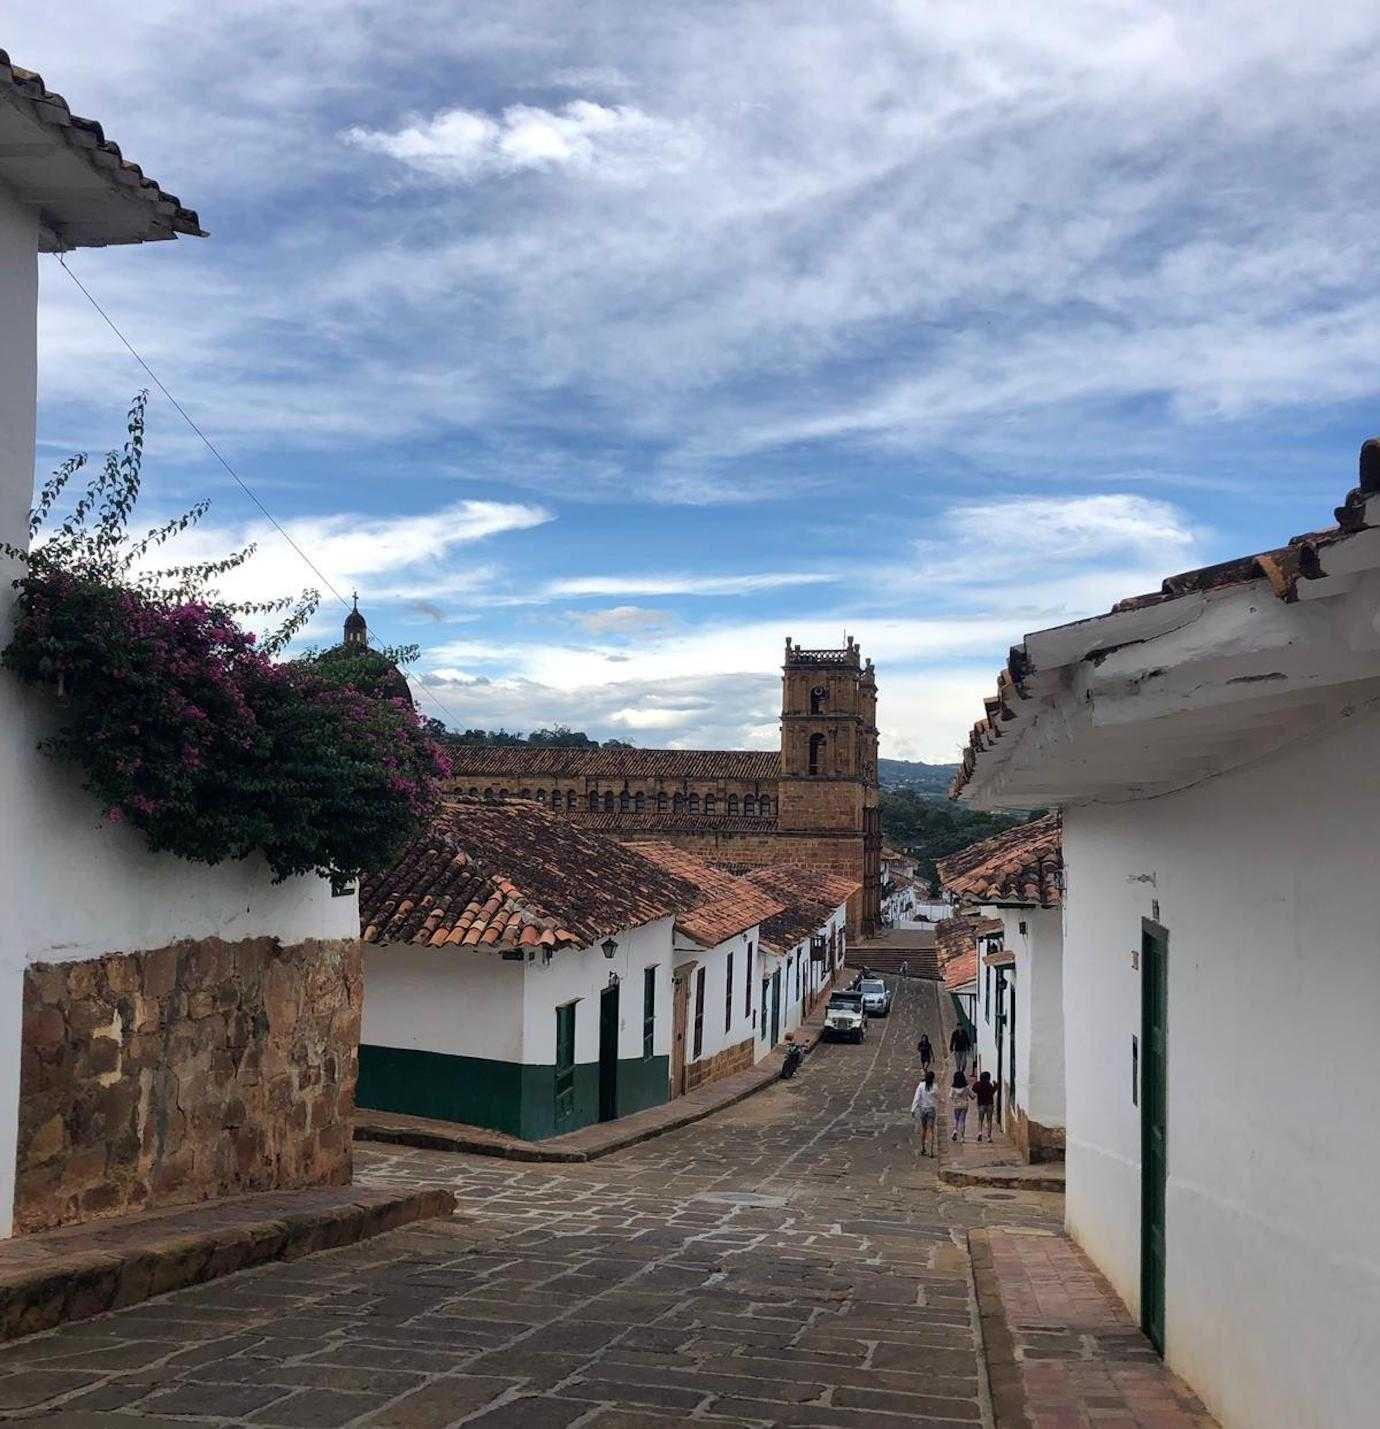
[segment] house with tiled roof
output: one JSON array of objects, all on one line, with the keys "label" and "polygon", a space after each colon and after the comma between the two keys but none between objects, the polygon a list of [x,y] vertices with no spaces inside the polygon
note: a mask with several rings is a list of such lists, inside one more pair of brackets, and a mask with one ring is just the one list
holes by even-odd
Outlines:
[{"label": "house with tiled roof", "polygon": [[389,868],[361,882],[360,931],[365,947],[365,991],[357,1101],[363,1107],[495,1128],[527,1139],[540,1139],[665,1102],[670,1092],[677,932],[687,942],[719,942],[730,916],[708,908],[699,884],[611,840],[527,802],[447,801],[429,828]]},{"label": "house with tiled roof", "polygon": [[784,653],[780,745],[773,750],[721,750],[461,744],[451,747],[452,789],[471,798],[531,800],[572,821],[617,837],[672,843],[706,860],[758,866],[793,863],[847,872],[859,886],[849,902],[850,927],[871,932],[879,925],[882,873],[878,775],[877,684],[873,666],[850,636],[842,648],[807,649],[787,636]]},{"label": "house with tiled roof", "polygon": [[1061,818],[1057,810],[981,841],[937,861],[940,886],[957,907],[971,911],[979,921],[974,941],[985,944],[973,970],[971,1008],[979,1067],[990,1071],[999,1088],[995,1114],[1021,1153],[1032,1163],[1062,1159],[1064,1151],[1065,1119],[1062,930],[1063,875]]},{"label": "house with tiled roof", "polygon": [[1380,780],[1380,440],[1362,445],[1358,482],[1335,510],[1335,523],[1273,549],[1180,574],[1094,618],[1029,634],[1016,646],[970,739],[954,793],[978,808],[1058,807],[1062,814],[1067,1226],[1220,1423],[1262,1429],[1373,1422],[1380,1397],[1380,1265],[1355,1247],[1371,1225],[1380,1158],[1371,1110],[1376,1027],[1380,1024]]},{"label": "house with tiled roof", "polygon": [[[157,852],[128,824],[108,821],[75,772],[35,752],[54,727],[52,697],[5,672],[0,675],[0,991],[8,1022],[0,1046],[0,1237],[223,1196],[350,1180],[350,1112],[361,990],[355,898],[313,875],[276,882],[261,857],[209,866]],[[198,215],[126,157],[98,122],[75,113],[63,96],[0,50],[0,547],[27,548],[34,487],[39,255],[203,237]],[[18,563],[0,553],[0,648],[11,640]],[[177,85],[136,102],[172,105]],[[158,261],[149,254],[127,254],[124,263]],[[189,117],[169,110],[164,122],[180,125]]]},{"label": "house with tiled roof", "polygon": [[762,1004],[759,988],[763,970],[772,955],[764,948],[763,924],[785,911],[781,900],[749,881],[665,841],[629,842],[628,849],[698,888],[700,900],[677,913],[674,926],[673,1008],[670,1074],[672,1097],[709,1080],[750,1067],[771,1049],[756,1033]]}]

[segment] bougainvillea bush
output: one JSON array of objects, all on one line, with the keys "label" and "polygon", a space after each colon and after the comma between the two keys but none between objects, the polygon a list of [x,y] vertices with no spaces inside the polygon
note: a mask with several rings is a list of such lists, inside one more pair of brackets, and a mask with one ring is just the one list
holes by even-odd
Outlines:
[{"label": "bougainvillea bush", "polygon": [[[323,679],[310,664],[274,660],[315,608],[314,592],[290,602],[235,606],[217,599],[210,582],[243,563],[252,547],[217,562],[148,571],[147,553],[200,519],[204,505],[134,541],[125,530],[139,490],[144,408],[142,395],[130,410],[128,443],[90,481],[65,522],[45,539],[41,528],[84,461],[74,458],[43,488],[31,520],[32,550],[5,552],[23,561],[15,632],[0,661],[23,680],[52,691],[60,700],[60,727],[41,746],[50,756],[77,767],[108,818],[138,827],[152,849],[211,864],[262,852],[277,879],[315,871],[339,881],[388,865],[431,813],[447,764],[406,698],[390,698]],[[262,641],[241,627],[236,617],[285,611],[281,625]]]}]

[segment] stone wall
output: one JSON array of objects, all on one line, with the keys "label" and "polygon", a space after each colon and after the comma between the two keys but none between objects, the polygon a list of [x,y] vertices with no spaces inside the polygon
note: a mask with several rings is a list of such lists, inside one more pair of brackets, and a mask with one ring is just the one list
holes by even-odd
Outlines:
[{"label": "stone wall", "polygon": [[26,971],[14,1226],[17,1233],[223,1195],[350,1181],[351,1125],[363,990],[360,945],[352,939],[281,947],[271,937],[232,943],[212,939],[67,964],[35,964]]},{"label": "stone wall", "polygon": [[694,1087],[749,1068],[753,1065],[755,1042],[754,1038],[748,1038],[710,1057],[688,1064],[686,1068],[686,1091]]},{"label": "stone wall", "polygon": [[1027,1163],[1038,1164],[1063,1161],[1065,1157],[1065,1128],[1048,1126],[1030,1119],[1023,1108],[1015,1107],[1013,1116],[1007,1116],[1007,1131],[1020,1154]]}]

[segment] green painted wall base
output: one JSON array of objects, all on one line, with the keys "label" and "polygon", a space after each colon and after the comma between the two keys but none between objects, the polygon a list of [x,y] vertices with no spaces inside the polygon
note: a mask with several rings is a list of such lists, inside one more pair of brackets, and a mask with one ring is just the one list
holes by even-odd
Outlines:
[{"label": "green painted wall base", "polygon": [[[482,1126],[530,1140],[539,1140],[597,1122],[599,1112],[598,1063],[576,1064],[573,1114],[558,1126],[555,1121],[555,1068],[553,1064],[525,1065],[416,1050],[362,1044],[356,1101],[360,1107]],[[666,1102],[668,1096],[669,1058],[621,1059],[618,1065],[618,1115],[622,1115]]]}]

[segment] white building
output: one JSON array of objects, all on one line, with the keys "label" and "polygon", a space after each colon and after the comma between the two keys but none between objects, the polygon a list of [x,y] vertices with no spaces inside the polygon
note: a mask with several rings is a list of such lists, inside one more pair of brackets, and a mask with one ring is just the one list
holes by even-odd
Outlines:
[{"label": "white building", "polygon": [[1066,879],[1064,939],[1068,1227],[1226,1429],[1293,1429],[1373,1423],[1380,1398],[1380,1261],[1373,1252],[1373,1203],[1380,1165],[1370,1087],[1380,1004],[1380,783],[1380,442],[1363,447],[1360,484],[1337,511],[1338,524],[1272,551],[1168,579],[1161,592],[1124,601],[1108,615],[1025,637],[973,737],[957,787],[977,807],[1063,806]]},{"label": "white building", "polygon": [[[276,884],[259,860],[211,868],[147,852],[138,833],[105,822],[76,775],[35,752],[57,715],[52,699],[0,672],[0,1004],[0,1234],[231,1192],[349,1178],[349,1123],[317,1097],[311,1129],[289,1146],[257,1080],[236,1087],[236,1070],[264,1052],[264,1043],[211,1045],[223,1018],[201,1028],[201,1045],[218,1053],[216,1076],[198,1079],[200,1101],[180,1079],[188,1065],[164,1058],[156,1079],[141,1066],[150,1024],[175,1046],[177,1033],[193,1034],[187,1007],[198,991],[235,995],[242,1010],[263,1015],[266,978],[276,979],[274,1031],[289,1017],[300,1028],[326,1015],[314,1036],[327,1092],[348,1107],[359,990],[354,896],[332,899],[328,884],[314,877]],[[201,234],[197,217],[125,159],[94,122],[72,115],[65,101],[0,51],[0,462],[0,542],[25,547],[35,468],[37,260],[40,254]],[[0,648],[12,632],[14,563],[0,557]],[[193,1135],[175,1103],[186,1111],[226,1129],[217,1136]],[[138,1133],[172,1105],[156,1147]],[[102,1118],[79,1113],[98,1076]],[[325,995],[303,1007],[304,980],[314,972]],[[80,1030],[97,1013],[74,1004],[94,1002],[102,1022],[94,1034]],[[25,1096],[20,1098],[21,1045],[27,1056]],[[302,947],[307,939],[331,940],[323,951]]]},{"label": "white building", "polygon": [[941,885],[960,905],[974,909],[982,921],[972,931],[981,949],[974,972],[973,998],[979,1068],[989,1070],[999,1087],[997,1113],[1005,1130],[1028,1162],[1062,1160],[1065,1138],[1064,1036],[1062,952],[1062,866],[1060,817],[1056,812],[980,842],[937,862]]}]

